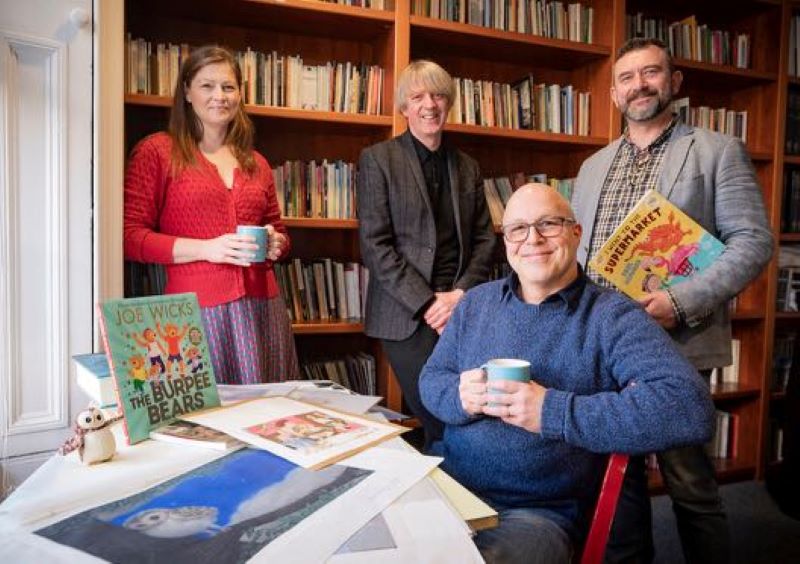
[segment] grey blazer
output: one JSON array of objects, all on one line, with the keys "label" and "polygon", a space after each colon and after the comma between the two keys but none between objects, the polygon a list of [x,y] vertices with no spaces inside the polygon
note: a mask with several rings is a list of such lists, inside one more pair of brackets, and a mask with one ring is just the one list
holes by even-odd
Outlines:
[{"label": "grey blazer", "polygon": [[[366,334],[372,337],[391,340],[401,340],[409,337],[422,321],[422,309],[434,295],[430,285],[436,246],[436,225],[421,166],[410,135],[408,131],[400,136],[363,149],[359,161],[357,199],[362,260],[370,272],[366,308]],[[475,161],[460,151],[448,147],[447,158],[460,253],[455,287],[465,290],[489,279],[496,238],[492,228],[479,167]]]},{"label": "grey blazer", "polygon": [[[724,253],[708,269],[673,287],[673,293],[686,315],[686,323],[672,330],[671,334],[681,350],[699,370],[731,364],[731,328],[727,303],[757,276],[770,259],[773,248],[773,236],[766,217],[762,194],[751,161],[741,140],[702,129],[681,124],[677,125],[671,136],[657,190],[726,245]],[[601,189],[620,144],[619,139],[585,161],[577,177],[572,202],[577,219],[584,229],[577,258],[585,267]]]}]

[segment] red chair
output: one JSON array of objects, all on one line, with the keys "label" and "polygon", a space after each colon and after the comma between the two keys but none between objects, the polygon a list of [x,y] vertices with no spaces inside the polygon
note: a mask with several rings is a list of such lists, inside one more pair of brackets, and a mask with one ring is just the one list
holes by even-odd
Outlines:
[{"label": "red chair", "polygon": [[616,454],[610,454],[609,459],[591,525],[581,557],[581,564],[602,564],[609,535],[628,462],[628,455]]}]

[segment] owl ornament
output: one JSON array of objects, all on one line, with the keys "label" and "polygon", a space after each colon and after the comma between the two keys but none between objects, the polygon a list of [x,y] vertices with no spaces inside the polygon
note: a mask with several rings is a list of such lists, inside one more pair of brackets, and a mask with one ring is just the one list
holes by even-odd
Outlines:
[{"label": "owl ornament", "polygon": [[73,430],[74,433],[57,452],[63,456],[77,449],[78,457],[84,465],[104,462],[111,459],[116,451],[116,442],[109,426],[120,417],[108,419],[101,410],[91,407],[78,414]]}]

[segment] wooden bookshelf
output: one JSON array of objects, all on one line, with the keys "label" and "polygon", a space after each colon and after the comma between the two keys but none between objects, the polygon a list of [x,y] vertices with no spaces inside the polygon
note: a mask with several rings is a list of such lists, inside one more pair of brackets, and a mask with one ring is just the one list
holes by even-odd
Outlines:
[{"label": "wooden bookshelf", "polygon": [[[584,0],[595,9],[592,44],[493,29],[411,14],[411,0],[390,0],[383,11],[310,0],[127,0],[125,31],[153,42],[186,42],[194,46],[215,41],[237,50],[252,49],[300,55],[314,65],[333,60],[378,64],[385,68],[382,115],[364,115],[251,105],[246,107],[257,127],[257,148],[275,166],[287,160],[340,159],[355,163],[362,148],[405,131],[405,120],[393,110],[393,90],[397,74],[410,60],[430,57],[456,77],[512,83],[531,73],[540,82],[573,85],[576,90],[591,92],[590,133],[584,136],[449,123],[445,130],[460,148],[478,160],[485,177],[507,176],[517,172],[544,173],[557,178],[573,178],[584,160],[621,134],[621,121],[609,95],[614,52],[625,40],[625,13],[642,12],[674,21],[693,14],[712,28],[749,32],[753,62],[748,70],[681,59],[676,64],[685,76],[681,95],[690,96],[693,104],[748,111],[748,145],[773,226],[779,226],[783,166],[800,164],[800,157],[783,154],[787,87],[800,81],[787,76],[788,19],[795,4],[785,0],[755,0],[738,2],[677,0],[656,5],[646,0]],[[713,390],[715,402],[740,416],[741,430],[738,459],[716,462],[721,481],[762,477],[766,463],[765,440],[770,401],[769,380],[775,326],[800,326],[800,314],[775,313],[777,259],[739,298],[733,315],[734,334],[742,343],[739,384]],[[364,336],[362,323],[295,323],[299,356],[368,349],[378,360],[378,386],[391,409],[402,410],[400,394],[379,344]],[[305,259],[328,257],[359,261],[357,220],[285,218],[293,241],[293,255]],[[129,93],[125,98],[126,149],[146,134],[164,128],[170,98]],[[779,234],[782,242],[800,242],[800,234]]]}]

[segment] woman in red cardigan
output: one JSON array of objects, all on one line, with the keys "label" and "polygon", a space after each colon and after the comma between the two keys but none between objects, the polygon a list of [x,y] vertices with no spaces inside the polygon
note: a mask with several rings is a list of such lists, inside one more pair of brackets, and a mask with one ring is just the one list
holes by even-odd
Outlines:
[{"label": "woman in red cardigan", "polygon": [[[253,149],[254,126],[245,112],[241,94],[241,71],[232,53],[220,47],[208,46],[194,50],[183,64],[176,86],[168,132],[160,132],[143,139],[133,151],[126,173],[124,247],[127,260],[166,264],[167,280],[166,293],[195,292],[199,301],[216,378],[219,383],[255,383],[298,378],[298,366],[291,328],[284,302],[280,296],[271,262],[288,255],[290,244],[285,225],[281,221],[272,172],[265,158]],[[267,261],[249,262],[256,247],[252,237],[236,235],[237,225],[265,225],[268,233]]]}]

